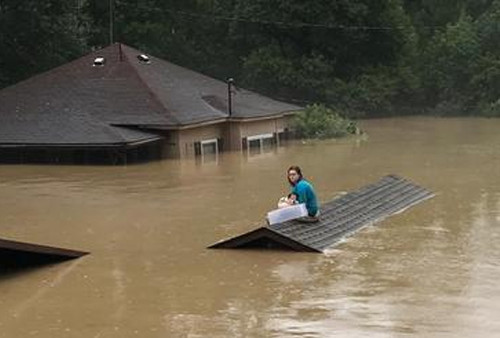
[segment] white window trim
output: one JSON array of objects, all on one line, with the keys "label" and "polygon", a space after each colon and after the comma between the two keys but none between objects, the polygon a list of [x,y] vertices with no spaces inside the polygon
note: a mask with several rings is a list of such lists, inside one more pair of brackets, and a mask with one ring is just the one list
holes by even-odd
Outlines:
[{"label": "white window trim", "polygon": [[274,138],[274,134],[272,133],[268,133],[266,134],[262,134],[250,136],[247,137],[247,141],[253,141],[263,139]]},{"label": "white window trim", "polygon": [[273,139],[275,138],[275,134],[271,133],[267,133],[265,134],[261,134],[257,135],[247,136],[247,156],[250,156],[250,142],[254,141],[258,141],[259,143],[259,154],[261,154],[264,152],[263,149],[264,148],[263,141],[267,139]]},{"label": "white window trim", "polygon": [[219,153],[218,144],[218,140],[215,138],[213,139],[202,140],[200,143],[200,148],[202,158],[205,156],[203,148],[204,145],[211,144],[215,144],[215,154],[217,157]]}]

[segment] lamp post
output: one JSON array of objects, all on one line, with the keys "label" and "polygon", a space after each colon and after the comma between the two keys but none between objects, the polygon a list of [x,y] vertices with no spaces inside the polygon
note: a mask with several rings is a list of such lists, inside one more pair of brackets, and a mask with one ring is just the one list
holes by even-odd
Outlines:
[{"label": "lamp post", "polygon": [[234,82],[234,79],[232,78],[228,78],[227,81],[228,100],[228,116],[231,117],[232,115],[232,86]]}]

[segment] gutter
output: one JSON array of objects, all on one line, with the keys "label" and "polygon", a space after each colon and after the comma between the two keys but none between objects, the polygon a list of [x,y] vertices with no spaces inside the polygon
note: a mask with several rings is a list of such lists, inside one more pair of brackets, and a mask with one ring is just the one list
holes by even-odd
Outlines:
[{"label": "gutter", "polygon": [[34,149],[48,149],[46,148],[55,149],[60,148],[64,149],[77,148],[118,148],[116,147],[125,148],[131,148],[139,146],[144,144],[151,143],[163,140],[163,137],[156,137],[154,138],[126,143],[127,142],[113,143],[94,143],[90,144],[86,143],[67,143],[63,144],[47,143],[39,143],[35,144],[29,143],[14,143],[0,144],[0,149],[15,149],[19,148]]},{"label": "gutter", "polygon": [[191,129],[220,123],[229,122],[251,122],[269,120],[275,119],[277,118],[295,115],[299,110],[293,110],[295,111],[290,111],[278,113],[273,115],[260,116],[252,117],[226,117],[214,120],[206,121],[199,122],[185,125],[175,125],[153,124],[136,124],[132,125],[128,124],[110,124],[114,126],[125,127],[136,127],[142,129],[146,129],[174,131]]}]

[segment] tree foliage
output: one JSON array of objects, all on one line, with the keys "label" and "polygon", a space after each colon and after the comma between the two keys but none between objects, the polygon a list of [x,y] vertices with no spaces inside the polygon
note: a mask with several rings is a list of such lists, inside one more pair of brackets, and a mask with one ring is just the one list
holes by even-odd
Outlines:
[{"label": "tree foliage", "polygon": [[31,0],[0,0],[0,87],[20,80],[42,71],[52,68],[80,55],[87,50],[88,27],[90,20],[84,10],[84,1],[47,0],[43,1]]},{"label": "tree foliage", "polygon": [[108,45],[112,40],[129,44],[154,55],[221,79],[234,77],[239,85],[277,98],[305,105],[311,102],[320,102],[339,109],[353,117],[414,113],[471,114],[498,115],[500,88],[500,0],[337,0],[333,1],[275,0],[64,0],[0,0],[0,88],[68,61],[93,49]]},{"label": "tree foliage", "polygon": [[341,137],[350,134],[358,133],[358,129],[354,121],[344,118],[336,111],[321,104],[312,104],[314,105],[309,105],[295,116],[292,121],[293,128],[299,137],[308,138],[315,138],[320,139]]}]

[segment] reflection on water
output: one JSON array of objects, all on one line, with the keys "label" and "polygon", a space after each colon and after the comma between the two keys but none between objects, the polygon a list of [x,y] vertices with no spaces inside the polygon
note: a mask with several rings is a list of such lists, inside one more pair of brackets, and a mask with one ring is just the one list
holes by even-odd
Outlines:
[{"label": "reflection on water", "polygon": [[[0,237],[91,251],[91,255],[78,260],[0,277],[0,337],[307,337],[468,336],[495,337],[499,331],[500,297],[496,283],[500,278],[500,133],[498,120],[407,118],[364,121],[363,126],[369,135],[366,140],[298,142],[268,152],[267,148],[255,153],[226,153],[202,160],[169,161],[123,167],[0,166]],[[218,250],[205,250],[206,246],[222,238],[248,230],[261,223],[264,215],[287,190],[284,173],[291,164],[301,165],[323,201],[392,173],[406,177],[437,193],[436,197],[359,233],[324,255],[302,253]]]}]

